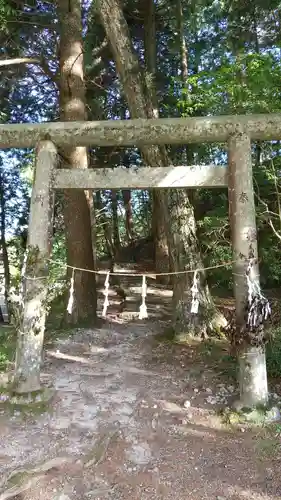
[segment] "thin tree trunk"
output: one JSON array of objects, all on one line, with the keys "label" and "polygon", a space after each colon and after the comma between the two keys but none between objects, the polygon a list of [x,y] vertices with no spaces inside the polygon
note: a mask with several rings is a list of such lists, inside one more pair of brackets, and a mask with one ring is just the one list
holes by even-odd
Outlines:
[{"label": "thin tree trunk", "polygon": [[[133,240],[133,218],[132,211],[131,194],[131,190],[129,189],[126,189],[122,190],[122,195],[125,211],[125,220],[126,238],[129,243]],[[123,120],[127,119],[126,118],[126,114],[127,108],[125,102],[124,103],[122,107],[122,111],[120,114],[120,118]]]},{"label": "thin tree trunk", "polygon": [[[177,0],[176,5],[176,15],[178,26],[179,39],[180,55],[180,67],[182,83],[182,88],[183,90],[182,97],[186,109],[188,102],[189,95],[188,76],[188,50],[185,37],[184,28],[184,18],[183,13],[182,0]],[[193,152],[194,150],[194,145],[190,144],[184,147],[183,152],[183,163],[187,164],[193,164],[194,158]],[[194,205],[194,201],[196,196],[194,190],[187,190],[187,194],[192,205]]]},{"label": "thin tree trunk", "polygon": [[[257,9],[254,3],[253,5],[253,13],[252,13],[254,28],[254,40],[255,50],[257,54],[260,54],[260,47],[258,31],[257,13]],[[262,142],[260,141],[256,141],[256,167],[259,167],[261,163],[262,146]]]},{"label": "thin tree trunk", "polygon": [[125,218],[126,238],[129,243],[133,238],[133,220],[132,211],[131,194],[131,190],[129,189],[124,189],[126,190],[122,190],[122,194],[125,211]]},{"label": "thin tree trunk", "polygon": [[111,231],[109,227],[109,222],[105,214],[100,190],[96,190],[96,201],[97,209],[100,214],[99,213],[99,218],[101,222],[103,229],[107,251],[111,258],[113,259],[114,255],[114,244],[113,246]]},{"label": "thin tree trunk", "polygon": [[[82,121],[86,119],[84,75],[81,10],[81,4],[79,0],[57,0],[60,29],[60,117],[61,121]],[[90,207],[88,201],[88,194],[82,190],[64,190],[64,215],[66,231],[67,263],[71,266],[89,269],[94,269],[94,261],[92,247]],[[94,273],[82,272],[76,270],[74,276],[74,286],[75,300],[73,312],[67,316],[67,321],[73,324],[77,324],[81,321],[93,321],[96,317],[96,282]],[[61,151],[65,168],[88,168],[88,155],[85,147],[74,147],[70,145]]]},{"label": "thin tree trunk", "polygon": [[[116,65],[127,99],[130,112],[132,118],[151,118],[155,116],[155,108],[151,91],[152,85],[148,85],[142,73],[132,45],[127,24],[118,0],[98,0],[97,4],[99,8],[101,17],[106,33],[111,45]],[[168,230],[170,247],[172,251],[172,261],[181,269],[193,269],[194,262],[201,266],[201,258],[198,249],[198,244],[195,232],[195,223],[193,211],[189,209],[189,215],[186,222],[187,214],[180,212],[178,205],[181,201],[177,199],[173,206],[175,210],[170,211],[168,219],[168,206],[163,202],[162,207],[165,220],[164,228]],[[190,313],[190,303],[186,299],[185,293],[188,279],[186,274],[180,274],[175,281],[175,296],[177,314],[174,322],[177,326],[182,325],[183,330],[187,331],[193,319]],[[166,166],[170,164],[165,147],[152,146],[140,148],[146,163],[151,166]],[[202,313],[205,323],[211,324],[214,317],[213,304],[203,278],[199,283],[202,287],[200,294],[206,296],[206,301],[201,303]],[[177,229],[179,233],[175,234],[176,241],[181,235],[184,227],[184,254],[180,253],[183,246],[174,241],[172,235]],[[178,295],[179,285],[181,285],[181,293]],[[184,307],[178,308],[184,302]],[[182,313],[179,319],[179,309]],[[167,229],[171,225],[171,232]],[[184,197],[185,203],[189,200]],[[209,316],[211,309],[211,318]]]},{"label": "thin tree trunk", "polygon": [[[8,249],[6,239],[6,208],[4,188],[4,181],[2,172],[0,172],[0,211],[1,209],[0,229],[1,233],[0,234],[1,240],[2,256],[4,271],[5,301],[8,315],[9,315],[8,304],[8,300],[10,285],[10,267],[9,262]],[[1,313],[2,315],[2,310]]]},{"label": "thin tree trunk", "polygon": [[94,192],[89,190],[88,195],[88,200],[90,211],[91,226],[92,246],[93,257],[94,265],[94,269],[97,269],[97,237],[96,228],[97,230],[96,223],[95,205],[94,202]]},{"label": "thin tree trunk", "polygon": [[111,200],[112,220],[113,236],[114,252],[114,256],[116,256],[117,255],[120,248],[120,237],[119,232],[118,211],[118,203],[117,194],[116,190],[111,190]]},{"label": "thin tree trunk", "polygon": [[181,62],[181,74],[183,82],[183,84],[185,84],[187,80],[188,76],[188,54],[184,33],[184,22],[183,15],[182,2],[181,0],[177,0],[177,17],[179,33],[180,50]]}]

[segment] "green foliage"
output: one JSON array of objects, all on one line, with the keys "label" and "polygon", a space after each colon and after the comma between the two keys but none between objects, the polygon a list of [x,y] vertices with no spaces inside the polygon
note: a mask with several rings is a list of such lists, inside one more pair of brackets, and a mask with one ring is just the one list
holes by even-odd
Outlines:
[{"label": "green foliage", "polygon": [[266,349],[267,368],[268,372],[268,376],[272,378],[280,378],[281,374],[281,328],[275,330],[271,341],[267,344]]},{"label": "green foliage", "polygon": [[183,100],[179,100],[179,106],[184,106],[185,101],[187,105],[186,114],[193,114],[200,110],[212,110],[214,114],[218,114],[272,112],[276,112],[280,110],[280,98],[279,83],[281,76],[281,70],[279,60],[277,60],[270,54],[252,54],[242,53],[238,56],[230,59],[223,58],[219,67],[212,70],[205,70],[191,76],[188,80],[188,84],[191,86],[192,90],[187,101]]},{"label": "green foliage", "polygon": [[8,24],[16,15],[16,11],[12,6],[8,4],[7,0],[0,0],[0,35],[4,33],[4,34],[8,34],[9,30],[9,26]]},{"label": "green foliage", "polygon": [[14,357],[16,337],[15,332],[13,328],[9,326],[1,326],[0,329],[0,371],[6,371],[8,366],[9,362],[13,361],[13,357]]}]

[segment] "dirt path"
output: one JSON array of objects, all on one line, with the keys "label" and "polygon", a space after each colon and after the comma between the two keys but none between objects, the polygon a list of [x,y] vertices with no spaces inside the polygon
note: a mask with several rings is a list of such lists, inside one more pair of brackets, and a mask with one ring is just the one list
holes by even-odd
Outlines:
[{"label": "dirt path", "polygon": [[[260,443],[264,443],[263,431],[234,430],[223,425],[215,410],[219,399],[224,403],[235,391],[234,386],[224,384],[213,369],[206,367],[194,348],[159,344],[153,340],[154,334],[163,329],[164,324],[135,321],[127,324],[109,323],[101,329],[78,331],[72,338],[57,340],[55,348],[46,355],[43,379],[46,384],[53,384],[57,390],[51,412],[40,415],[23,415],[17,411],[10,419],[2,410],[0,417],[0,500],[15,498],[23,500],[77,500],[82,499],[123,500],[185,500],[222,499],[272,500],[281,497],[280,452],[274,448],[261,453]],[[25,470],[15,477],[11,477],[12,472]]]}]

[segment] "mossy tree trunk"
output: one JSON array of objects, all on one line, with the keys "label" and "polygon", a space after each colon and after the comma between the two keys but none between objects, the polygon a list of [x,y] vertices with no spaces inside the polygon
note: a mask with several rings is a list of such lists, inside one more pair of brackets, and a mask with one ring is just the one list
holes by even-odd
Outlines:
[{"label": "mossy tree trunk", "polygon": [[[225,326],[226,322],[223,316],[216,310],[207,283],[205,271],[199,271],[196,276],[193,271],[204,267],[201,257],[198,242],[196,235],[196,227],[193,207],[189,201],[186,191],[182,190],[173,190],[173,194],[170,201],[170,211],[172,224],[171,229],[171,236],[173,240],[172,262],[173,271],[183,273],[174,276],[173,297],[173,328],[177,336],[188,335],[200,335],[203,337],[214,334],[220,327]],[[198,312],[191,312],[192,298],[192,289],[195,276],[198,288],[198,296],[195,298],[199,300]]]}]

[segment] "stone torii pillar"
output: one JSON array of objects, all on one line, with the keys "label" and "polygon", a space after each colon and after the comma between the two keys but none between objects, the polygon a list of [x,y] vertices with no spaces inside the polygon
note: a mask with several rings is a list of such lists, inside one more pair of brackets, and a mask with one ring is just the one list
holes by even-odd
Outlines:
[{"label": "stone torii pillar", "polygon": [[30,393],[40,390],[40,374],[44,336],[46,315],[47,284],[48,272],[48,259],[50,254],[53,226],[54,195],[53,184],[54,172],[57,161],[57,153],[56,148],[50,140],[39,141],[36,152],[36,162],[30,209],[27,246],[23,280],[23,307],[18,334],[14,377],[12,386],[15,393]]},{"label": "stone torii pillar", "polygon": [[[256,217],[253,181],[251,149],[251,142],[249,136],[242,131],[231,136],[228,143],[229,163],[229,208],[231,232],[233,251],[233,274],[237,332],[246,327],[245,310],[248,300],[248,290],[246,273],[250,260],[255,281],[259,286],[259,274],[257,240]],[[246,340],[239,347],[238,353],[239,369],[240,407],[249,407],[268,403],[268,394],[265,349],[264,345],[256,346],[250,345]]]}]

